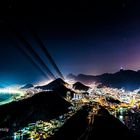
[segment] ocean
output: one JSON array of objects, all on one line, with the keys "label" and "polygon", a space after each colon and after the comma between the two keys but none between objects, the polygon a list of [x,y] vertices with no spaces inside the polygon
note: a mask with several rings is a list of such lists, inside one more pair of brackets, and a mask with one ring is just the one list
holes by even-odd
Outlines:
[{"label": "ocean", "polygon": [[4,93],[0,93],[0,103],[4,101],[12,99],[13,96],[18,96],[19,94],[14,93],[16,94]]}]

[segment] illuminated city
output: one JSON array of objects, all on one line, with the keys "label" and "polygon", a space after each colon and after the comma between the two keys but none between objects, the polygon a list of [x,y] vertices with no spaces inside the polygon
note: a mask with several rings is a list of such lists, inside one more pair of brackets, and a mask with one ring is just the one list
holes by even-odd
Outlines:
[{"label": "illuminated city", "polygon": [[[117,118],[131,130],[135,130],[138,124],[135,124],[131,118],[128,114],[129,112],[133,114],[135,114],[135,112],[139,112],[140,106],[140,94],[138,94],[139,90],[139,89],[132,91],[127,91],[123,89],[112,88],[110,87],[105,87],[99,88],[98,85],[100,85],[93,82],[93,84],[89,85],[88,84],[89,88],[87,92],[89,94],[84,94],[85,90],[75,89],[73,88],[72,84],[66,84],[65,83],[66,87],[70,88],[70,91],[68,91],[66,96],[64,99],[72,104],[72,105],[69,109],[68,113],[66,113],[62,115],[57,118],[47,121],[37,120],[39,121],[33,122],[31,123],[19,130],[14,132],[12,136],[14,139],[15,140],[28,138],[26,139],[46,139],[54,135],[62,127],[65,122],[84,106],[88,106],[91,105],[93,110],[91,112],[93,116],[98,114],[99,106],[101,106],[108,110],[110,114]],[[36,94],[41,94],[41,92],[49,92],[49,90],[44,90],[32,88],[28,88],[30,89],[21,89],[17,90],[11,89],[1,89],[1,93],[10,93],[14,94],[19,93],[22,95],[16,97],[14,96],[10,102],[15,101],[25,100],[28,98],[30,98]],[[74,92],[73,96],[71,96],[70,92]],[[90,120],[91,119],[91,115],[90,114],[89,119]],[[66,80],[67,82],[70,80]],[[88,117],[87,115],[87,119],[88,121]]]},{"label": "illuminated city", "polygon": [[0,140],[100,140],[127,139],[136,140],[140,139],[140,45],[140,1],[124,0],[101,0],[87,1],[83,0],[79,1],[64,1],[60,0],[48,1],[19,1],[9,0],[0,3]]}]

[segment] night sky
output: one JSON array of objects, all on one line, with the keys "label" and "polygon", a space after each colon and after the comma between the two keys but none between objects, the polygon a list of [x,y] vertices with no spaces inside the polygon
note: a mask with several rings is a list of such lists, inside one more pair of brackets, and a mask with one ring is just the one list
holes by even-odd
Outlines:
[{"label": "night sky", "polygon": [[53,68],[40,50],[38,45],[30,32],[30,27],[33,27],[40,38],[45,45],[60,69],[65,76],[70,73],[77,74],[82,73],[95,75],[107,72],[116,72],[122,67],[125,69],[139,70],[140,68],[140,28],[140,4],[139,0],[98,0],[93,2],[81,1],[69,1],[65,2],[61,1],[53,1],[46,3],[39,1],[27,3],[23,2],[19,2],[12,0],[7,0],[8,3],[0,4],[1,13],[0,18],[0,85],[22,84],[27,83],[37,83],[38,81],[45,80],[45,77],[40,72],[24,54],[15,47],[17,44],[23,47],[24,46],[9,29],[7,22],[15,26],[17,30],[21,32],[24,36],[32,45],[55,75],[56,74]]}]

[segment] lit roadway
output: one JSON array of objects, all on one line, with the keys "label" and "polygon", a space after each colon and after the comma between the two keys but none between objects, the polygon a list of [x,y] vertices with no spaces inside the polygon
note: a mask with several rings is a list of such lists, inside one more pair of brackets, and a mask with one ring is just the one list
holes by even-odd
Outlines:
[{"label": "lit roadway", "polygon": [[98,114],[99,106],[99,104],[98,106],[97,104],[93,106],[89,106],[90,109],[89,114],[87,117],[88,123],[87,130],[86,128],[85,132],[81,134],[81,136],[76,140],[88,140],[89,137],[93,127],[94,121],[94,116]]}]

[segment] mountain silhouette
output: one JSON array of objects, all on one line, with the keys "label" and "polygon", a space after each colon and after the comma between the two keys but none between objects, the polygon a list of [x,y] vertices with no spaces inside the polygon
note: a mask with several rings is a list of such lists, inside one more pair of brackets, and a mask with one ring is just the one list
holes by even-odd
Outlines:
[{"label": "mountain silhouette", "polygon": [[85,85],[80,82],[75,82],[77,83],[73,84],[73,88],[77,90],[79,90],[88,91],[90,87],[89,87]]},{"label": "mountain silhouette", "polygon": [[113,73],[107,73],[100,75],[95,76],[91,75],[88,75],[80,74],[76,76],[68,75],[68,78],[73,79],[77,81],[79,81],[86,84],[89,83],[95,82],[100,83],[103,85],[116,88],[125,88],[127,90],[132,90],[136,89],[140,87],[140,73],[139,71],[127,70],[121,70],[117,72],[112,74]]},{"label": "mountain silhouette", "polygon": [[66,84],[67,83],[60,78],[59,78],[55,80],[46,85],[34,87],[37,88],[44,90],[52,90],[58,87]]}]

